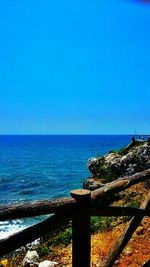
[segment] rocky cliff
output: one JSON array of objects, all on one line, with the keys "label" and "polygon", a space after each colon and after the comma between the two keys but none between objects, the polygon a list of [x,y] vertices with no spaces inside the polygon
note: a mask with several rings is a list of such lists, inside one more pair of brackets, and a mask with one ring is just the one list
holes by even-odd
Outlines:
[{"label": "rocky cliff", "polygon": [[108,154],[104,156],[89,159],[88,164],[88,168],[92,175],[84,181],[83,187],[87,189],[93,190],[97,188],[102,186],[103,184],[124,176],[129,176],[133,174],[147,169],[150,168],[150,141],[149,139],[146,141],[140,141],[142,140],[132,141],[128,146],[123,148],[118,151],[112,151]]}]

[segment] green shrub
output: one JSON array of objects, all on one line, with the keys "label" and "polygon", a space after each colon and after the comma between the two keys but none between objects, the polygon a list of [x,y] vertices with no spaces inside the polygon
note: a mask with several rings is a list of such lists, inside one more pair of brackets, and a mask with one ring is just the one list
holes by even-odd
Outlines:
[{"label": "green shrub", "polygon": [[111,150],[110,149],[109,154],[112,153],[120,155],[126,155],[128,151],[126,147],[122,147],[121,149],[117,150]]},{"label": "green shrub", "polygon": [[53,232],[53,233],[49,239],[48,238],[47,245],[50,246],[66,246],[70,243],[72,236],[72,230],[71,226],[68,225],[67,227],[57,231]]},{"label": "green shrub", "polygon": [[103,217],[102,222],[102,230],[107,231],[113,230],[112,229],[115,225],[116,227],[117,221],[117,217]]},{"label": "green shrub", "polygon": [[117,154],[117,151],[115,150],[111,150],[107,153],[111,154],[112,153]]},{"label": "green shrub", "polygon": [[91,232],[92,234],[96,232],[97,232],[102,229],[102,217],[98,217],[94,216],[95,217],[91,217]]},{"label": "green shrub", "polygon": [[38,253],[40,257],[45,256],[49,254],[49,248],[45,245],[43,246],[39,246],[37,250]]},{"label": "green shrub", "polygon": [[125,147],[123,147],[117,152],[119,155],[123,155],[122,156],[127,154],[128,152],[127,148]]},{"label": "green shrub", "polygon": [[70,243],[72,236],[72,228],[68,228],[58,234],[58,236],[57,236],[55,241],[57,241],[55,242],[64,246],[68,245]]},{"label": "green shrub", "polygon": [[125,203],[127,207],[138,208],[139,208],[141,203],[142,203],[143,199],[143,196],[138,194],[135,194],[135,196],[132,195],[132,191],[131,193],[126,193],[124,196]]},{"label": "green shrub", "polygon": [[107,183],[117,179],[119,177],[119,173],[118,173],[117,169],[112,169],[111,167],[111,169],[105,164],[100,167],[101,179],[102,179]]},{"label": "green shrub", "polygon": [[93,234],[99,231],[108,231],[110,230],[116,225],[117,221],[117,217],[103,217],[93,216],[95,217],[91,217],[91,233]]}]

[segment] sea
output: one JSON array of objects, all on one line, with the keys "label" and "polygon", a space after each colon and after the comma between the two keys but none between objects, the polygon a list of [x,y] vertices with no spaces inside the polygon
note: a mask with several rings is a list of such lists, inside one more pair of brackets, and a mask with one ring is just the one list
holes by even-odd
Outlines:
[{"label": "sea", "polygon": [[[88,159],[90,158],[104,155],[111,150],[117,150],[131,142],[131,135],[0,135],[0,205],[16,204],[35,200],[54,199],[69,196],[72,189],[82,188],[84,179],[90,176],[87,166]],[[0,222],[0,240],[14,233],[38,222],[43,219],[43,216],[34,218],[20,219]]]}]

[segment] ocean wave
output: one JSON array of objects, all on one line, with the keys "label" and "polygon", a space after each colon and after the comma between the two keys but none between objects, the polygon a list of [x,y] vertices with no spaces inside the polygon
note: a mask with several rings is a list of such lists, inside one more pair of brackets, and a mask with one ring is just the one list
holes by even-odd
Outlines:
[{"label": "ocean wave", "polygon": [[33,218],[18,219],[14,220],[9,220],[2,222],[1,220],[0,225],[0,239],[3,239],[8,237],[22,230],[35,224],[40,222],[49,217],[49,215],[43,215],[41,216],[36,216]]},{"label": "ocean wave", "polygon": [[0,222],[0,239],[3,239],[8,237],[19,231],[20,231],[26,228],[28,226],[24,224],[23,221],[24,220],[14,220],[10,221]]}]

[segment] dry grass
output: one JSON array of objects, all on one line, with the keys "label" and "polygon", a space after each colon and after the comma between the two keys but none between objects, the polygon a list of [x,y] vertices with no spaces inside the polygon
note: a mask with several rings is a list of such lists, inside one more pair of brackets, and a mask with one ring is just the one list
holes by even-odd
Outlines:
[{"label": "dry grass", "polygon": [[[137,267],[141,266],[150,259],[150,217],[148,218],[146,217],[136,231],[120,257],[117,261],[114,266],[117,267]],[[127,223],[123,222],[116,226],[110,231],[103,231],[92,235],[91,242],[91,267],[100,267],[103,260],[114,243],[121,234]],[[71,267],[71,244],[65,247],[55,246],[49,249],[48,254],[40,258],[40,260],[48,259],[50,260],[54,260],[58,262],[58,267]],[[148,190],[144,188],[142,184],[134,186],[125,192],[127,194],[130,200],[130,197],[136,201],[141,200],[146,197]],[[16,254],[13,258],[4,259],[2,266],[9,267],[22,267],[22,260],[25,254],[25,253]],[[116,205],[125,205],[126,200],[124,196],[123,198],[124,200],[118,202]]]}]

